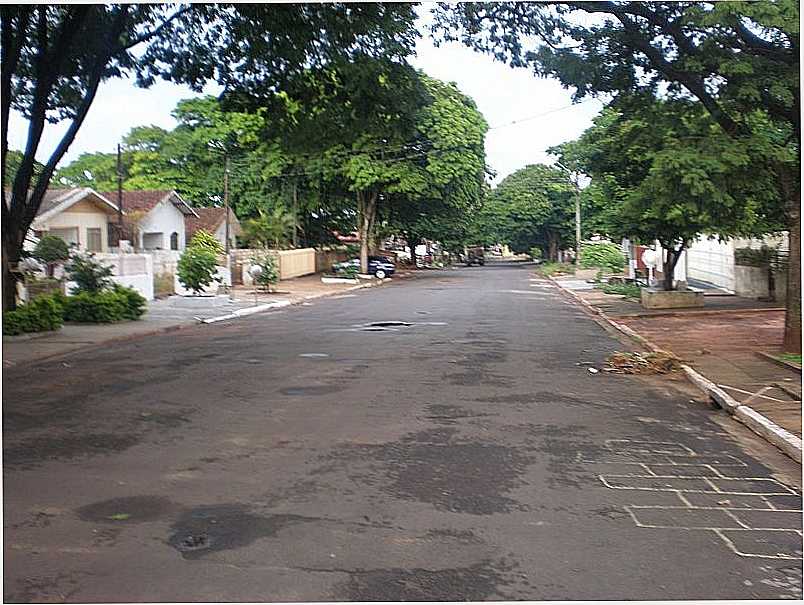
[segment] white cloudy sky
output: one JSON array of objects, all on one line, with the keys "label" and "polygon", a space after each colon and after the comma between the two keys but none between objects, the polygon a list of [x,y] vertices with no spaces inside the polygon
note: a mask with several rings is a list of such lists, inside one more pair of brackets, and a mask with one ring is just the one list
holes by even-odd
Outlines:
[{"label": "white cloudy sky", "polygon": [[[486,143],[488,165],[497,173],[496,181],[530,163],[551,162],[545,151],[549,147],[577,137],[588,127],[602,105],[596,100],[589,100],[573,106],[569,92],[553,80],[537,78],[525,69],[513,69],[457,44],[451,44],[435,48],[426,35],[419,42],[413,63],[431,76],[447,81],[455,81],[462,91],[473,98],[491,126]],[[161,81],[148,90],[138,89],[127,80],[112,80],[102,85],[87,118],[62,163],[66,164],[85,152],[103,151],[111,152],[132,126],[151,124],[171,128],[175,123],[170,114],[178,101],[194,94],[186,87]],[[23,149],[26,140],[27,122],[19,116],[13,116],[9,128],[10,148]],[[55,145],[65,126],[48,126],[37,159],[44,160]],[[213,85],[207,92],[218,92]]]}]

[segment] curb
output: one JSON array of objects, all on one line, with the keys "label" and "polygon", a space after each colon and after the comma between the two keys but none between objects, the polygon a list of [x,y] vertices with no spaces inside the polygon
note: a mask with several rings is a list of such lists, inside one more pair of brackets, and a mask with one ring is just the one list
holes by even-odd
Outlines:
[{"label": "curb", "polygon": [[713,309],[701,311],[696,311],[674,312],[670,311],[653,313],[638,313],[617,315],[617,317],[630,319],[641,318],[664,317],[671,317],[704,316],[743,313],[753,314],[754,313],[777,312],[785,311],[785,308],[748,308],[746,309]]},{"label": "curb", "polygon": [[[802,440],[776,424],[749,406],[742,405],[711,381],[686,364],[681,365],[688,379],[697,387],[737,420],[800,464],[802,460]],[[563,292],[568,294],[575,300],[609,323],[614,328],[655,352],[667,352],[656,345],[630,328],[615,321],[570,290],[564,288],[554,278],[547,278],[552,282]]]},{"label": "curb", "polygon": [[109,344],[128,342],[151,336],[179,331],[197,325],[197,323],[187,322],[186,323],[174,324],[151,330],[120,336],[113,337],[108,339],[87,344],[83,346],[64,351],[56,352],[16,363],[6,366],[4,361],[3,371],[18,367],[28,367],[49,361],[55,358],[68,357],[74,354],[84,352],[91,349]]},{"label": "curb", "polygon": [[[312,299],[335,295],[336,293],[325,292],[294,302],[281,300],[279,304],[271,303],[254,307],[250,307],[228,315],[194,322],[179,323],[137,333],[114,337],[75,348],[49,354],[9,365],[2,364],[4,371],[19,367],[31,367],[57,358],[68,357],[101,346],[109,344],[125,342],[156,335],[173,332],[196,326],[202,323],[213,323],[227,319],[233,319],[273,308],[297,305]],[[386,284],[391,279],[386,279],[377,284],[362,284],[346,289],[341,292],[377,286]],[[413,276],[409,273],[397,276],[398,280]]]},{"label": "curb", "polygon": [[291,301],[279,301],[272,303],[268,303],[238,310],[226,315],[209,318],[201,319],[199,323],[208,324],[249,315],[275,308],[279,308],[291,305]]},{"label": "curb", "polygon": [[755,355],[764,360],[769,361],[775,364],[786,368],[794,371],[801,375],[802,372],[802,367],[794,363],[779,359],[770,354],[760,351],[756,351]]}]

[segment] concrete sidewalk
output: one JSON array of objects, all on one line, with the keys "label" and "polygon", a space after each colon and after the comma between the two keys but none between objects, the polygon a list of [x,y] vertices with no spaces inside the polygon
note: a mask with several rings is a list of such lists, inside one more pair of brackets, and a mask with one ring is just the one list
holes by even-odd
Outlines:
[{"label": "concrete sidewalk", "polygon": [[567,276],[553,281],[609,320],[628,328],[657,347],[674,353],[688,365],[724,391],[739,404],[749,406],[783,429],[801,439],[802,431],[801,373],[794,368],[775,363],[761,354],[780,354],[783,337],[784,311],[774,304],[733,296],[707,296],[704,309],[644,310],[637,301],[616,295],[608,295],[579,280]]},{"label": "concrete sidewalk", "polygon": [[[322,284],[319,274],[279,282],[276,292],[256,292],[251,288],[236,287],[231,294],[211,297],[186,297],[174,296],[149,302],[147,313],[138,321],[128,321],[109,324],[66,324],[58,331],[14,336],[4,336],[2,342],[3,367],[8,368],[61,355],[112,341],[122,341],[154,334],[173,331],[199,324],[201,320],[207,320],[249,310],[256,306],[266,307],[271,302],[277,306],[301,303],[324,296],[347,295],[352,290],[373,286],[376,282],[354,284]],[[393,279],[409,277],[410,273],[401,273]]]}]

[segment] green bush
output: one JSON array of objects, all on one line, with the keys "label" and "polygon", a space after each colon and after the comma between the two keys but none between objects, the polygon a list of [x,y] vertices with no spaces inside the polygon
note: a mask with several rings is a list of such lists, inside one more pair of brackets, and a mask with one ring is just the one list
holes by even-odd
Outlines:
[{"label": "green bush", "polygon": [[116,285],[114,289],[98,292],[82,292],[74,296],[66,297],[66,302],[64,306],[64,320],[83,323],[107,323],[129,319],[134,320],[139,318],[145,311],[145,299],[132,289]]},{"label": "green bush", "polygon": [[77,253],[72,256],[69,263],[65,267],[66,273],[69,280],[75,282],[76,286],[72,293],[80,293],[84,292],[95,293],[108,289],[112,286],[112,282],[111,277],[114,272],[112,268],[103,264],[95,259],[94,253],[90,252],[84,253]]},{"label": "green bush", "polygon": [[63,323],[61,309],[58,303],[51,297],[40,297],[30,302],[20,306],[15,310],[3,313],[3,334],[8,335],[15,335],[33,332],[50,331],[58,329]]},{"label": "green bush", "polygon": [[112,291],[123,300],[125,308],[122,319],[135,320],[139,319],[146,312],[147,300],[132,288],[123,286],[115,283]]},{"label": "green bush", "polygon": [[598,243],[591,243],[583,245],[581,251],[580,265],[584,268],[600,268],[610,273],[621,272],[625,265],[625,257],[619,246],[615,244],[607,242],[602,242]]},{"label": "green bush", "polygon": [[200,228],[193,236],[188,247],[207,251],[216,256],[224,253],[224,246],[212,234]]},{"label": "green bush", "polygon": [[641,298],[641,288],[634,284],[611,284],[607,283],[596,286],[606,294],[622,295],[628,298],[639,299]]},{"label": "green bush", "polygon": [[537,247],[532,247],[529,252],[530,257],[531,257],[533,261],[542,259],[543,254],[541,248]]},{"label": "green bush", "polygon": [[538,266],[537,272],[546,277],[548,277],[557,274],[575,274],[575,266],[568,263],[549,262]]},{"label": "green bush", "polygon": [[261,255],[251,259],[252,264],[261,267],[262,271],[260,275],[254,280],[258,284],[268,288],[279,281],[279,271],[276,265],[276,261],[274,257],[270,255]]},{"label": "green bush", "polygon": [[202,292],[204,288],[212,283],[216,271],[217,261],[216,255],[212,252],[204,248],[192,247],[186,249],[180,258],[177,265],[177,272],[180,283],[186,288],[191,290],[196,293]]}]

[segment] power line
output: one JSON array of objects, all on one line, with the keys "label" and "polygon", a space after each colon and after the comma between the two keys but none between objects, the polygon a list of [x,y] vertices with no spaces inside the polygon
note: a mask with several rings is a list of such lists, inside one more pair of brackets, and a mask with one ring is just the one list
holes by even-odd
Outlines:
[{"label": "power line", "polygon": [[522,118],[519,118],[510,122],[505,123],[490,127],[489,126],[489,131],[509,126],[536,119],[574,107],[579,106],[594,99],[589,98],[578,103],[573,103],[566,106],[555,108],[547,111]]}]

